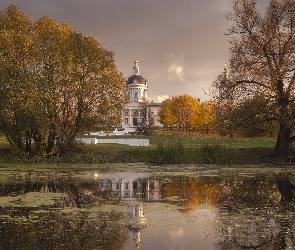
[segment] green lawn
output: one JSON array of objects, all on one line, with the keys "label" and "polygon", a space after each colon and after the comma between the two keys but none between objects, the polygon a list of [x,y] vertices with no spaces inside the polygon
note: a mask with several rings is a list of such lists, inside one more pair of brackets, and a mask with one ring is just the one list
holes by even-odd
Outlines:
[{"label": "green lawn", "polygon": [[[157,132],[150,136],[138,135],[112,136],[108,137],[91,136],[87,136],[83,135],[85,137],[94,137],[99,139],[116,138],[145,138],[150,140],[150,145],[155,146],[161,144],[166,144],[173,143],[179,141],[183,144],[185,148],[200,148],[204,146],[211,145],[217,145],[225,147],[236,148],[248,148],[275,147],[276,139],[274,138],[233,138],[231,139],[223,137],[206,135],[205,136],[201,136],[194,133],[177,133],[161,132]],[[0,148],[6,148],[11,145],[6,141],[4,137],[0,137]],[[119,148],[127,146],[121,145],[114,145],[103,145],[106,147],[111,147],[118,146]]]},{"label": "green lawn", "polygon": [[[113,144],[79,145],[73,151],[61,156],[53,156],[48,158],[38,155],[31,157],[27,157],[26,154],[21,154],[9,145],[2,137],[0,140],[0,162],[39,163],[69,163],[73,164],[86,163],[97,163],[124,162],[128,163],[135,162],[146,162],[158,164],[175,163],[191,163],[230,164],[257,164],[273,162],[273,151],[276,141],[274,138],[236,138],[230,139],[205,134],[201,135],[190,133],[170,133],[163,131],[156,132],[149,136],[134,135],[118,136],[112,136],[109,138],[148,138],[150,141],[150,147],[133,147],[125,145]],[[294,154],[292,149],[292,162]]]},{"label": "green lawn", "polygon": [[270,147],[274,147],[276,142],[276,138],[231,138],[233,139],[226,138],[222,138],[218,136],[211,136],[207,135],[201,136],[194,134],[185,133],[179,134],[174,134],[162,132],[163,133],[155,133],[150,137],[144,137],[146,138],[150,138],[150,144],[168,143],[173,141],[180,140],[186,148],[199,148],[208,145],[217,145],[225,147],[236,148],[243,148]]},{"label": "green lawn", "polygon": [[245,148],[266,147],[274,147],[277,140],[273,139],[260,138],[242,139],[212,139],[206,138],[208,139],[203,139],[189,140],[184,142],[185,147],[201,147],[205,145],[218,145],[233,148]]}]

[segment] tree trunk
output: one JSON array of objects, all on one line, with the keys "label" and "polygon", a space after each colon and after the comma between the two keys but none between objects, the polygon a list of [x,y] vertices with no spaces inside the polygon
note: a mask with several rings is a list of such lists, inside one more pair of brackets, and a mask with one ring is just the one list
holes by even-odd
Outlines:
[{"label": "tree trunk", "polygon": [[24,144],[22,139],[23,139],[20,135],[19,133],[16,138],[16,144],[18,149],[22,152],[24,152]]},{"label": "tree trunk", "polygon": [[47,144],[46,153],[49,154],[51,153],[55,144],[56,136],[56,127],[54,123],[51,123],[51,127],[49,132],[47,140]]},{"label": "tree trunk", "polygon": [[279,122],[280,126],[276,144],[275,149],[275,157],[278,158],[286,158],[292,141],[291,138],[292,131],[290,127],[287,122],[289,119],[288,115],[287,117],[288,112],[289,96],[284,90],[284,86],[283,82],[280,78],[277,82],[276,86],[277,96],[277,102],[279,109],[279,113],[280,117]]},{"label": "tree trunk", "polygon": [[32,149],[31,144],[32,146],[31,142],[31,138],[26,138],[26,147],[25,152],[30,155],[32,154]]},{"label": "tree trunk", "polygon": [[291,202],[294,197],[292,190],[295,190],[295,185],[291,183],[291,182],[288,175],[284,174],[280,174],[276,176],[276,179],[278,186],[279,191],[281,195],[281,202]]},{"label": "tree trunk", "polygon": [[25,148],[25,152],[30,155],[32,154],[32,150],[31,135],[32,137],[30,129],[27,129],[26,132],[26,138],[25,142],[26,142]]},{"label": "tree trunk", "polygon": [[39,130],[40,129],[33,128],[33,135],[32,135],[35,145],[36,149],[36,153],[39,154],[41,151],[42,146],[41,146],[43,139]]},{"label": "tree trunk", "polygon": [[284,124],[280,124],[280,128],[275,148],[275,157],[278,158],[282,158],[280,157],[286,158],[288,154],[288,151],[290,147],[292,141],[291,138],[291,134],[292,132],[290,128],[289,128]]}]

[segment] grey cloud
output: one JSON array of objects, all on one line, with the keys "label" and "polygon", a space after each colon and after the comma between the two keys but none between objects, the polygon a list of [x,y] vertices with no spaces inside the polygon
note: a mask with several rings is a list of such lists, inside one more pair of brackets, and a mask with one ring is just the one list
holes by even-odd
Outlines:
[{"label": "grey cloud", "polygon": [[[120,70],[127,76],[132,74],[133,60],[139,59],[140,74],[147,79],[149,86],[149,97],[154,100],[159,96],[173,96],[185,93],[204,100],[209,98],[202,89],[208,87],[220,71],[222,71],[224,62],[227,58],[227,50],[228,46],[227,39],[223,34],[230,25],[225,16],[231,8],[232,1],[224,0],[185,0],[181,1],[177,0],[82,0],[78,1],[66,0],[15,0],[15,2],[24,12],[35,20],[45,15],[51,16],[55,21],[66,22],[76,28],[81,32],[90,35],[97,36],[104,46],[115,53],[115,60]],[[3,9],[9,5],[10,0],[1,0],[0,9]]]}]

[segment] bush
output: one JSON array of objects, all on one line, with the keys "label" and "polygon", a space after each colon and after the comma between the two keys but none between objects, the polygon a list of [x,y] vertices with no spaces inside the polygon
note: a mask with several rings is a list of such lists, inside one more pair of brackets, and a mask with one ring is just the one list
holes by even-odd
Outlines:
[{"label": "bush", "polygon": [[219,145],[206,145],[200,148],[200,154],[201,160],[205,163],[209,164],[214,163],[220,163],[221,159],[226,155],[224,151],[225,151],[223,147]]},{"label": "bush", "polygon": [[196,162],[208,164],[262,164],[277,163],[273,157],[273,148],[232,148],[226,147],[219,145],[206,145],[197,150],[195,161]]},{"label": "bush", "polygon": [[167,144],[161,143],[153,150],[149,156],[148,160],[150,163],[163,164],[165,164],[186,163],[186,151],[183,144],[179,139],[178,141],[173,143]]}]

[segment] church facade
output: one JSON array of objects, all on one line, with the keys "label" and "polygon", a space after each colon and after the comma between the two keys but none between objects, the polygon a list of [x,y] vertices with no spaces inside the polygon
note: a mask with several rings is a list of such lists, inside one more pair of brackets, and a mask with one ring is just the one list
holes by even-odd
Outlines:
[{"label": "church facade", "polygon": [[124,128],[129,132],[135,132],[141,126],[143,118],[143,111],[145,111],[145,115],[148,120],[151,127],[160,126],[159,118],[158,113],[161,107],[161,103],[149,102],[148,97],[148,85],[146,79],[139,74],[139,70],[138,61],[135,59],[133,69],[133,75],[128,78],[126,82],[127,84],[127,90],[128,100],[124,107],[123,116],[122,128]]}]

